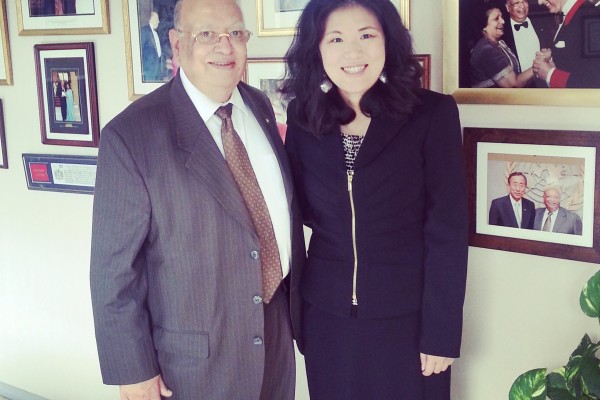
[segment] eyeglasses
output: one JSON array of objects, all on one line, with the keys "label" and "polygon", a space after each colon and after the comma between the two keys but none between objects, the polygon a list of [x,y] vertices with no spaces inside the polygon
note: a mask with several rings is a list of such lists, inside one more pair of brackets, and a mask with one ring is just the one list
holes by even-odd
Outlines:
[{"label": "eyeglasses", "polygon": [[231,44],[244,44],[248,42],[252,34],[249,30],[235,30],[224,33],[218,34],[217,32],[211,31],[190,32],[177,29],[178,34],[190,34],[192,37],[195,43],[206,45],[214,45],[218,44],[222,36],[227,36]]}]

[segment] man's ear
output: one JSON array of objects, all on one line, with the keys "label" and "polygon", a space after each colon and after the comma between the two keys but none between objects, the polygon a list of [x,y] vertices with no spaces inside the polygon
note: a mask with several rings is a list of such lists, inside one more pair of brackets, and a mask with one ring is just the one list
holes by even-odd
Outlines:
[{"label": "man's ear", "polygon": [[180,35],[179,34],[176,29],[170,29],[169,34],[169,38],[173,54],[173,57],[179,56]]}]

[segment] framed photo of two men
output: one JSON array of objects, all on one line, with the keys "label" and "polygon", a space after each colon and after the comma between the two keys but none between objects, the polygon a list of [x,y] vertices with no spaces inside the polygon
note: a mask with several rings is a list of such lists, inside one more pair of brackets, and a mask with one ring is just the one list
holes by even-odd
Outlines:
[{"label": "framed photo of two men", "polygon": [[600,106],[600,2],[596,0],[444,0],[444,92],[453,94],[458,103],[518,104],[543,105]]},{"label": "framed photo of two men", "polygon": [[60,35],[83,34],[95,34],[110,33],[109,16],[109,0],[17,0],[17,19],[19,35]]},{"label": "framed photo of two men", "polygon": [[600,258],[600,132],[536,130],[479,128],[464,128],[464,149],[467,168],[470,218],[470,242],[472,246],[598,263]]}]

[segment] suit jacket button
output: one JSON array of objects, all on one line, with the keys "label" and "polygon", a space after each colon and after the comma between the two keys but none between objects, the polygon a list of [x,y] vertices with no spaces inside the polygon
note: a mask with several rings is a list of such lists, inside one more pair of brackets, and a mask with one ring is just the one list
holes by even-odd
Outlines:
[{"label": "suit jacket button", "polygon": [[254,305],[255,304],[261,304],[263,300],[261,296],[257,295],[256,294],[253,298]]},{"label": "suit jacket button", "polygon": [[250,255],[252,259],[257,260],[259,257],[259,252],[255,250],[256,251],[251,251]]},{"label": "suit jacket button", "polygon": [[263,343],[263,339],[260,337],[258,336],[253,339],[254,346],[255,345],[262,345]]}]

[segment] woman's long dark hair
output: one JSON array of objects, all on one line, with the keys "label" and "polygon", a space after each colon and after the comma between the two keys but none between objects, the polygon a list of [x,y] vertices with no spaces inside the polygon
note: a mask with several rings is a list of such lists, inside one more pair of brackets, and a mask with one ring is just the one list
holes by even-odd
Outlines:
[{"label": "woman's long dark hair", "polygon": [[335,87],[325,95],[320,89],[320,85],[326,75],[322,62],[319,45],[324,33],[326,20],[333,11],[344,7],[360,6],[370,11],[378,20],[384,32],[386,58],[384,69],[387,76],[387,83],[383,83],[378,80],[363,96],[360,102],[361,111],[368,116],[376,116],[384,114],[399,118],[411,113],[418,101],[417,91],[420,86],[421,66],[413,57],[412,41],[409,31],[405,28],[395,7],[390,0],[310,0],[301,15],[297,27],[297,33],[286,55],[286,78],[280,90],[288,98],[296,97],[295,115],[298,122],[302,127],[317,135],[325,134],[337,130],[337,126],[347,124],[356,118],[355,111],[344,101]]}]

